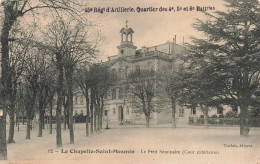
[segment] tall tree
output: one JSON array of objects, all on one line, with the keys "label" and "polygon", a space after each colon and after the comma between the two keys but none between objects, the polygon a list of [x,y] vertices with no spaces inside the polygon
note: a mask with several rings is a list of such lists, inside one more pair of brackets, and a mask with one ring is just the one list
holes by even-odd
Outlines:
[{"label": "tall tree", "polygon": [[90,75],[89,64],[85,63],[85,65],[78,66],[80,67],[76,69],[76,74],[75,72],[76,80],[77,84],[81,90],[86,100],[86,136],[89,136],[89,131],[90,109],[90,97],[89,99],[90,92],[90,88],[91,84]]},{"label": "tall tree", "polygon": [[[12,99],[11,91],[13,87],[12,84],[12,72],[9,64],[10,62],[10,32],[12,30],[13,26],[20,16],[22,18],[30,13],[32,13],[36,10],[39,11],[42,9],[49,9],[54,11],[58,13],[58,11],[63,11],[68,14],[73,16],[79,18],[80,12],[75,8],[81,6],[75,2],[71,0],[15,0],[11,1],[5,0],[0,4],[3,9],[2,25],[0,38],[1,42],[1,46],[2,74],[2,84],[4,89],[2,94],[4,95],[3,104],[4,113],[6,113],[6,109],[10,106],[9,103]],[[0,144],[2,148],[0,154],[0,159],[7,159],[7,150],[5,137],[6,133],[2,131],[4,131],[6,126],[6,118],[0,120],[0,124],[4,127],[0,129]]]},{"label": "tall tree", "polygon": [[[69,119],[70,139],[70,143],[74,143],[73,120],[73,77],[74,71],[77,65],[78,64],[91,58],[94,54],[96,52],[97,42],[91,43],[88,37],[88,33],[86,29],[82,23],[78,22],[72,22],[74,21],[66,22],[61,18],[57,20],[48,25],[48,30],[45,34],[46,41],[43,46],[51,55],[55,54],[56,60],[52,60],[56,63],[57,68],[59,72],[58,88],[57,92],[58,92],[57,113],[56,114],[58,118],[61,111],[61,107],[63,100],[63,95],[64,87],[66,87],[66,96],[68,104]],[[58,136],[57,140],[61,140],[60,130],[58,130]],[[61,141],[60,143],[56,145],[61,145]],[[100,39],[95,39],[98,41]]]},{"label": "tall tree", "polygon": [[162,86],[163,86],[167,94],[171,101],[172,113],[173,124],[173,128],[176,128],[176,115],[175,117],[176,111],[176,106],[178,102],[178,99],[181,97],[183,89],[184,89],[185,85],[185,84],[183,81],[183,75],[180,70],[173,70],[173,68],[169,68],[165,70],[167,71],[162,72],[161,77]]},{"label": "tall tree", "polygon": [[157,79],[153,70],[137,70],[133,72],[128,76],[128,81],[127,88],[130,92],[131,93],[129,96],[130,100],[135,100],[135,98],[138,98],[141,102],[141,108],[139,105],[138,109],[139,107],[144,114],[145,114],[146,120],[146,128],[149,128],[150,124],[150,115],[152,111],[152,98],[153,100],[155,94],[158,89],[156,88],[158,87],[157,83]]},{"label": "tall tree", "polygon": [[225,87],[223,91],[222,98],[240,107],[240,136],[249,136],[249,120],[248,113],[250,104],[259,84],[260,57],[258,53],[259,52],[260,38],[259,39],[260,26],[259,1],[255,0],[248,1],[238,0],[225,0],[227,11],[218,11],[213,14],[205,13],[208,18],[207,20],[197,20],[194,26],[196,30],[203,32],[205,35],[206,39],[198,39],[194,38],[194,42],[199,49],[205,49],[212,52],[209,56],[208,53],[204,55],[210,63],[215,65],[211,71],[216,72],[216,74],[219,78],[219,83]]}]

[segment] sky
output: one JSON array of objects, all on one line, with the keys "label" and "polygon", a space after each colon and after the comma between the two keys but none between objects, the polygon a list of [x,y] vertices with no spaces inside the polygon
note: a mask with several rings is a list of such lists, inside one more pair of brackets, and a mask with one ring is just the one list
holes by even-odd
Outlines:
[{"label": "sky", "polygon": [[[176,34],[177,40],[177,44],[183,44],[183,36],[185,42],[190,42],[189,36],[201,37],[201,34],[194,30],[191,23],[194,23],[196,18],[201,19],[205,19],[204,14],[198,11],[184,11],[182,10],[177,12],[177,6],[183,7],[188,7],[192,6],[196,8],[197,6],[204,7],[209,7],[207,6],[215,7],[215,11],[218,10],[224,10],[224,0],[152,0],[147,0],[139,1],[133,0],[129,1],[121,0],[117,0],[101,1],[95,0],[91,1],[88,1],[87,5],[91,8],[98,7],[102,8],[113,7],[123,7],[127,8],[130,7],[134,8],[136,12],[119,12],[117,13],[105,12],[102,14],[99,12],[87,12],[85,13],[93,18],[98,20],[100,27],[101,33],[104,39],[103,43],[101,47],[102,50],[101,55],[105,57],[115,55],[117,54],[117,47],[120,43],[121,39],[120,32],[121,28],[125,27],[125,21],[128,20],[128,27],[130,27],[134,30],[133,41],[134,45],[139,49],[143,46],[149,47],[164,43],[168,41],[172,41]],[[168,9],[166,12],[137,12],[137,7],[144,8],[152,7],[157,8],[163,7]],[[174,7],[175,12],[169,11],[169,7]],[[207,12],[214,12],[214,10]]]},{"label": "sky", "polygon": [[[216,9],[208,12],[212,13],[218,10],[224,10],[224,0],[77,0],[86,6],[86,8],[103,8],[107,9],[108,7],[113,8],[121,7],[130,8],[134,8],[135,12],[103,12],[102,14],[99,12],[85,12],[84,8],[80,9],[81,14],[82,14],[91,20],[96,21],[98,25],[96,30],[100,31],[103,40],[101,46],[99,47],[100,53],[98,59],[102,60],[106,60],[108,56],[117,55],[117,46],[120,45],[121,37],[120,32],[121,28],[125,27],[125,21],[128,20],[128,27],[130,27],[134,30],[133,41],[134,45],[139,49],[143,46],[149,47],[165,43],[168,41],[172,41],[176,34],[177,39],[177,44],[183,44],[183,36],[185,42],[190,42],[189,36],[202,37],[198,32],[193,29],[192,25],[195,21],[195,19],[205,19],[204,15],[201,11],[196,11],[196,6],[205,7],[213,7]],[[45,10],[44,15],[40,15],[37,19],[40,19],[40,26],[38,31],[45,29],[46,25],[52,21],[53,19],[49,10]],[[137,7],[144,8],[152,7],[154,8],[158,8],[162,7],[167,9],[167,11],[161,12],[137,12]],[[30,26],[30,22],[38,22],[32,13],[28,13],[24,20],[24,24]],[[195,7],[195,10],[191,11],[185,11],[183,10],[177,11],[177,6],[184,8],[185,7]],[[169,10],[170,6],[174,8],[175,12]],[[4,8],[0,6],[0,14]]]}]

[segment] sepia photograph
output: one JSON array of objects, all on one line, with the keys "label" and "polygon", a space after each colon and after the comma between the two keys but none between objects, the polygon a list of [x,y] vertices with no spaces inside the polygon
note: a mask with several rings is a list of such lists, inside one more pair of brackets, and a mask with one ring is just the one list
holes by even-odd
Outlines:
[{"label": "sepia photograph", "polygon": [[0,0],[0,160],[0,164],[67,164],[79,163],[102,164],[106,163],[121,164],[260,164],[260,0],[101,0]]}]

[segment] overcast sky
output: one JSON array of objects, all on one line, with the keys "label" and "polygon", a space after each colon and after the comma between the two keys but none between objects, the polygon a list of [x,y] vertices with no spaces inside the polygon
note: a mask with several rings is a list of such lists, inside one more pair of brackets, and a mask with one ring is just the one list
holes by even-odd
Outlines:
[{"label": "overcast sky", "polygon": [[[132,28],[134,32],[133,40],[134,44],[138,49],[144,46],[148,47],[164,43],[168,41],[172,41],[174,36],[177,35],[177,43],[183,44],[182,43],[184,35],[185,41],[189,41],[189,36],[199,36],[198,32],[195,31],[191,26],[197,17],[198,18],[202,19],[204,15],[200,12],[196,11],[182,11],[176,12],[146,12],[140,13],[136,12],[120,13],[110,13],[104,12],[103,14],[97,13],[85,13],[90,14],[95,18],[97,16],[101,26],[100,28],[102,34],[105,39],[102,48],[104,56],[111,56],[117,54],[117,47],[120,43],[120,31],[122,27],[125,27],[125,21],[128,20],[128,26]],[[153,1],[149,0],[137,1],[114,0],[104,1],[93,1],[95,0],[89,2],[88,6],[93,7],[132,7],[136,10],[136,7],[144,7],[142,8],[153,7],[160,8],[161,6],[167,8],[167,9],[171,6],[176,8],[177,6],[186,7],[184,6],[191,7],[202,6],[209,7],[207,6],[215,7],[216,10],[223,10],[223,0],[159,0]]]}]

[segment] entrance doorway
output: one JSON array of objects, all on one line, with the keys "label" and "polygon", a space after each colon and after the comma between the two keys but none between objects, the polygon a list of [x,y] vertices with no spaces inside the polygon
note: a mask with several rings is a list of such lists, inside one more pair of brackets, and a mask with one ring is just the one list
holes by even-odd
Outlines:
[{"label": "entrance doorway", "polygon": [[124,115],[123,111],[123,107],[121,106],[119,106],[118,113],[118,121],[119,119],[120,123],[123,123]]}]

